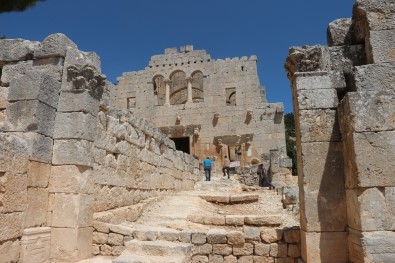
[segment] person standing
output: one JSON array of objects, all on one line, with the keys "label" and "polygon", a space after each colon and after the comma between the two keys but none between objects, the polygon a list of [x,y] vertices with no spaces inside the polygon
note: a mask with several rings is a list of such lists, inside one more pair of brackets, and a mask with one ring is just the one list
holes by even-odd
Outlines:
[{"label": "person standing", "polygon": [[223,176],[226,176],[226,172],[228,176],[228,180],[230,177],[230,168],[229,170],[230,165],[230,161],[226,155],[224,158],[223,164],[223,168],[222,170],[223,172]]},{"label": "person standing", "polygon": [[203,162],[204,169],[205,173],[206,181],[211,181],[211,159],[210,161],[209,157],[206,157],[206,158]]}]

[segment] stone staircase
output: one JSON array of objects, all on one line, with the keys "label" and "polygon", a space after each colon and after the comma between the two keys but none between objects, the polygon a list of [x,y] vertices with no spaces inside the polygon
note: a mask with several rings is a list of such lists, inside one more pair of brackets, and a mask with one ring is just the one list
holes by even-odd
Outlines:
[{"label": "stone staircase", "polygon": [[293,226],[295,222],[287,222],[279,196],[273,191],[252,188],[250,192],[245,192],[237,180],[224,178],[220,176],[213,176],[212,181],[201,181],[196,184],[194,191],[177,193],[173,196],[162,197],[156,201],[152,201],[147,205],[139,218],[133,222],[126,221],[119,224],[113,224],[97,222],[94,234],[94,242],[100,249],[100,254],[113,257],[96,257],[82,263],[111,263],[165,263],[236,262],[273,262],[277,255],[288,259],[287,263],[300,256],[296,253],[290,257],[287,252],[289,246],[299,246],[296,239],[287,241],[294,242],[288,245],[284,239],[282,229],[287,226]]}]

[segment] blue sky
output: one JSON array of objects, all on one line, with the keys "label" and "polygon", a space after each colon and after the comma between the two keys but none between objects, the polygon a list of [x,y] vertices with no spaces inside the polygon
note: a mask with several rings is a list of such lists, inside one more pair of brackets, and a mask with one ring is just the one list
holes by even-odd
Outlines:
[{"label": "blue sky", "polygon": [[0,35],[4,35],[8,38],[21,38],[30,40],[41,41],[48,35],[54,33],[64,33],[76,43],[81,51],[95,51],[101,57],[102,71],[112,83],[124,72],[145,69],[152,55],[162,54],[165,48],[192,44],[195,49],[206,49],[213,59],[257,55],[258,59],[258,72],[261,84],[266,86],[268,102],[284,102],[286,112],[292,112],[292,99],[290,85],[283,67],[290,46],[326,44],[326,30],[329,23],[338,18],[351,17],[354,0],[333,0],[329,1],[317,0],[198,0],[116,0],[112,1],[98,0],[47,0],[22,13],[0,13]]}]

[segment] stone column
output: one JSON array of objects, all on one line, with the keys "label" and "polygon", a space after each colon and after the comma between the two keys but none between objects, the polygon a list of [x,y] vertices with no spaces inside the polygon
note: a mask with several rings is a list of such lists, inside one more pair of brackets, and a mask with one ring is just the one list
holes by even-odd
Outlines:
[{"label": "stone column", "polygon": [[187,79],[186,77],[187,83],[187,89],[188,95],[187,102],[192,102],[192,82],[193,78],[192,77],[188,77]]},{"label": "stone column", "polygon": [[97,56],[92,53],[84,53],[71,48],[67,54],[64,69],[62,87],[55,121],[54,138],[54,148],[52,162],[52,167],[49,187],[52,203],[51,210],[52,214],[51,247],[50,255],[51,261],[62,262],[73,262],[91,257],[92,253],[93,223],[93,206],[94,202],[93,187],[93,176],[92,171],[93,163],[92,148],[97,135],[99,103],[103,92],[104,78],[99,72],[100,67]]},{"label": "stone column", "polygon": [[169,79],[165,79],[167,80],[164,80],[166,86],[165,87],[165,104],[163,105],[170,105],[170,85],[171,81]]}]

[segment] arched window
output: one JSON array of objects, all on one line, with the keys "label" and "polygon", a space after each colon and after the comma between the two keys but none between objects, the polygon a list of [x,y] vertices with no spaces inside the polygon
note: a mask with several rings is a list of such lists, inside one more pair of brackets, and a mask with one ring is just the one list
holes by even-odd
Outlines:
[{"label": "arched window", "polygon": [[164,105],[165,103],[165,94],[166,90],[164,81],[164,77],[162,75],[158,75],[153,78],[153,83],[154,95],[157,99],[157,105]]},{"label": "arched window", "polygon": [[196,71],[191,74],[192,79],[192,98],[193,102],[201,102],[204,100],[203,91],[203,73],[200,71]]},{"label": "arched window", "polygon": [[171,105],[178,104],[182,104],[186,103],[188,97],[187,90],[187,83],[186,76],[185,72],[181,71],[176,71],[171,74],[170,79],[171,82],[170,87],[170,103]]}]

